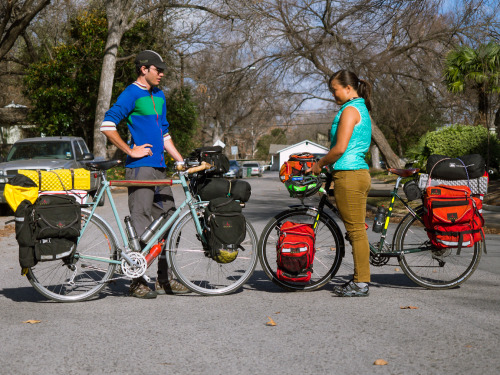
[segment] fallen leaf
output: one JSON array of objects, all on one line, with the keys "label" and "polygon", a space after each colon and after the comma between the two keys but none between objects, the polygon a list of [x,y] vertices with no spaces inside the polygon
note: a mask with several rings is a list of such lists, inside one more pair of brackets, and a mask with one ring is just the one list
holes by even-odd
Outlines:
[{"label": "fallen leaf", "polygon": [[28,321],[24,321],[23,323],[36,324],[42,322],[39,320],[26,320]]},{"label": "fallen leaf", "polygon": [[399,272],[400,270],[397,266],[395,269],[396,272]]},{"label": "fallen leaf", "polygon": [[389,364],[388,363],[388,362],[382,359],[377,359],[376,361],[375,359],[374,365],[381,365],[381,366]]},{"label": "fallen leaf", "polygon": [[276,314],[280,314],[282,312],[279,311],[277,312],[274,313]]},{"label": "fallen leaf", "polygon": [[407,306],[401,306],[400,309],[418,309],[418,307],[413,306],[409,305]]},{"label": "fallen leaf", "polygon": [[276,324],[272,318],[268,316],[269,320],[266,324],[266,326],[276,326]]}]

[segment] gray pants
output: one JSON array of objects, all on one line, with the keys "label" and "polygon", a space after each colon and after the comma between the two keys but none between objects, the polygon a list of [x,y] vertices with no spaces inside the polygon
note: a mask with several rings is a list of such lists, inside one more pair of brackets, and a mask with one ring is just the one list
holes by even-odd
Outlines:
[{"label": "gray pants", "polygon": [[[139,237],[153,220],[159,217],[163,212],[167,212],[169,217],[175,212],[175,204],[170,186],[159,186],[155,187],[128,187],[128,202],[130,213],[132,223]],[[166,179],[166,174],[165,168],[141,167],[136,168],[126,168],[125,179],[130,180],[143,180]],[[158,265],[158,281],[165,284],[168,280],[168,268],[166,260],[166,254],[164,250],[159,256]],[[167,239],[168,231],[164,238]]]}]

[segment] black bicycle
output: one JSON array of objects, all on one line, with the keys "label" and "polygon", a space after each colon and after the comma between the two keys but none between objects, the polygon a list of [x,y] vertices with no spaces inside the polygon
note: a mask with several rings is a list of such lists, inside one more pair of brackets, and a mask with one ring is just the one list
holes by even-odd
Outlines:
[{"label": "black bicycle", "polygon": [[[337,273],[345,254],[344,236],[335,218],[341,219],[339,212],[329,199],[333,194],[333,190],[320,188],[322,194],[318,206],[309,206],[302,204],[293,206],[273,217],[266,225],[259,240],[258,251],[260,262],[264,271],[273,282],[283,288],[292,291],[308,291],[315,290],[325,285]],[[455,287],[466,281],[477,268],[484,246],[484,240],[477,242],[471,247],[462,247],[460,251],[455,248],[438,249],[432,246],[426,232],[422,217],[424,208],[421,204],[413,208],[408,199],[398,194],[403,180],[418,181],[419,169],[391,169],[387,171],[398,176],[393,190],[381,195],[391,198],[387,215],[378,241],[370,243],[370,263],[374,266],[385,266],[391,258],[397,258],[404,273],[417,284],[428,289],[446,289]],[[286,221],[312,224],[316,235],[312,279],[306,283],[296,283],[279,280],[276,276],[277,264],[276,247],[281,226]],[[386,237],[396,200],[405,207],[408,212],[399,223],[391,240]],[[332,180],[332,174],[326,174],[325,187],[330,187]],[[369,195],[380,197],[380,191]]]}]

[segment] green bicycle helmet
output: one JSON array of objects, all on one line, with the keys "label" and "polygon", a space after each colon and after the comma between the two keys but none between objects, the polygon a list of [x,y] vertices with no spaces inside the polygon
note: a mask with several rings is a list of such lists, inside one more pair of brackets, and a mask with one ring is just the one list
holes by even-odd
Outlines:
[{"label": "green bicycle helmet", "polygon": [[322,181],[318,176],[310,175],[303,175],[299,176],[295,175],[297,176],[292,176],[284,183],[291,197],[302,198],[309,197],[317,193],[320,189],[322,185]]}]

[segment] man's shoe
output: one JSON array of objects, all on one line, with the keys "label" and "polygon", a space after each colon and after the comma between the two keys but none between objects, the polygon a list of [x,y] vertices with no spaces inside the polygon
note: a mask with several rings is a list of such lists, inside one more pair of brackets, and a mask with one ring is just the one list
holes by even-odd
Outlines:
[{"label": "man's shoe", "polygon": [[157,280],[155,284],[155,290],[158,295],[173,294],[184,294],[191,293],[191,292],[188,288],[178,281],[174,279],[170,279],[167,283],[161,283]]},{"label": "man's shoe", "polygon": [[148,299],[153,299],[157,297],[157,292],[151,290],[148,286],[143,283],[134,280],[131,285],[129,291],[129,295],[137,298]]},{"label": "man's shoe", "polygon": [[338,286],[334,287],[333,292],[337,295],[343,297],[361,297],[368,296],[369,294],[369,286],[367,285],[363,287],[360,287],[352,280],[347,283],[341,286]]}]

